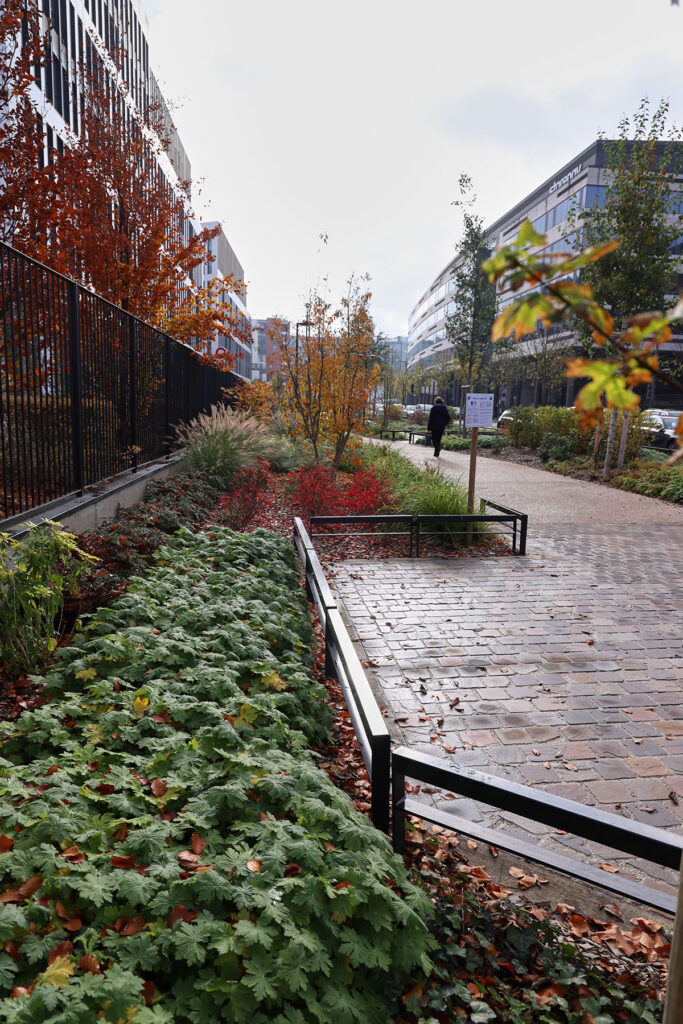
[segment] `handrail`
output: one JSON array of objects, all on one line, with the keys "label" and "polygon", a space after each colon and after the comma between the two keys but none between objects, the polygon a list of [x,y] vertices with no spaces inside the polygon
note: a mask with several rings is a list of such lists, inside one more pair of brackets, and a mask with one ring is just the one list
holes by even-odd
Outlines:
[{"label": "handrail", "polygon": [[294,519],[294,545],[305,568],[307,593],[315,604],[325,637],[325,670],[327,675],[336,678],[343,692],[349,713],[370,778],[371,788],[371,818],[377,828],[388,834],[390,807],[390,739],[388,729],[329,586],[308,534],[300,517]]},{"label": "handrail", "polygon": [[441,810],[405,797],[405,781],[407,777],[562,830],[665,867],[678,870],[683,852],[683,836],[670,834],[659,828],[601,810],[464,766],[452,766],[432,755],[401,746],[392,753],[393,790],[392,794],[393,845],[396,852],[403,852],[405,841],[405,817],[414,815],[525,857],[546,866],[672,913],[676,910],[676,900],[667,894],[592,866],[490,828],[464,819],[451,812]]}]

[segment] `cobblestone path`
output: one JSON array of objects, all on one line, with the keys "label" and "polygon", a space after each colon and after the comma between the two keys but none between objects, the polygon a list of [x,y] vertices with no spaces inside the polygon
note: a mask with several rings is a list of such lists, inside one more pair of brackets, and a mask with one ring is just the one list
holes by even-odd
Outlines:
[{"label": "cobblestone path", "polygon": [[[446,758],[452,763],[468,765],[657,826],[679,830],[683,821],[683,546],[678,525],[536,526],[531,520],[529,557],[337,562],[333,581],[365,653],[395,740]],[[567,853],[620,866],[620,872],[668,889],[672,879],[666,871],[518,818],[436,792],[422,796],[471,820],[483,821]]]}]

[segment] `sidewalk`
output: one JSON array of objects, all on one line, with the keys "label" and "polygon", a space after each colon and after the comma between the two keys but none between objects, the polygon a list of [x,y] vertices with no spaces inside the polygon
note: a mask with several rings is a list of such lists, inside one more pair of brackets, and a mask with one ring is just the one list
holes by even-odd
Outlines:
[{"label": "sidewalk", "polygon": [[[529,557],[339,562],[334,581],[373,672],[395,741],[529,785],[657,826],[679,830],[683,824],[683,629],[683,510],[648,498],[569,480],[529,468],[481,459],[478,493],[529,512]],[[597,863],[608,862],[641,881],[669,889],[675,883],[671,873],[524,820],[439,793],[420,794],[448,810]],[[452,453],[441,459],[441,471],[455,472],[468,458]],[[415,448],[405,453],[419,462],[426,454]]]}]

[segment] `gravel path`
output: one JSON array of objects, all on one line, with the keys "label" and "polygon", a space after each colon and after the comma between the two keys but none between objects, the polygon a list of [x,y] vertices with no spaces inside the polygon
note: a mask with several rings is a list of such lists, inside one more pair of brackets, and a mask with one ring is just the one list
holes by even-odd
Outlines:
[{"label": "gravel path", "polygon": [[[545,471],[486,457],[477,460],[476,494],[527,513],[530,519],[530,532],[537,524],[595,524],[608,525],[667,524],[683,526],[683,507],[659,500],[594,483],[575,480]],[[469,473],[469,453],[442,451],[439,460],[434,458],[431,449],[396,441],[395,446],[416,464],[438,465],[442,472],[459,479],[466,487]]]}]

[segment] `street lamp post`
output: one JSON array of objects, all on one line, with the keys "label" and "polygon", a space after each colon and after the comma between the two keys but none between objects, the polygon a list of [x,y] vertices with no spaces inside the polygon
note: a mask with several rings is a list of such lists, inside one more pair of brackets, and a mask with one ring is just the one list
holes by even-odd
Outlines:
[{"label": "street lamp post", "polygon": [[306,318],[304,321],[298,322],[296,323],[295,338],[295,362],[298,366],[299,346],[299,327],[305,327],[307,331],[307,338],[308,336],[308,329],[312,326],[312,322]]}]

